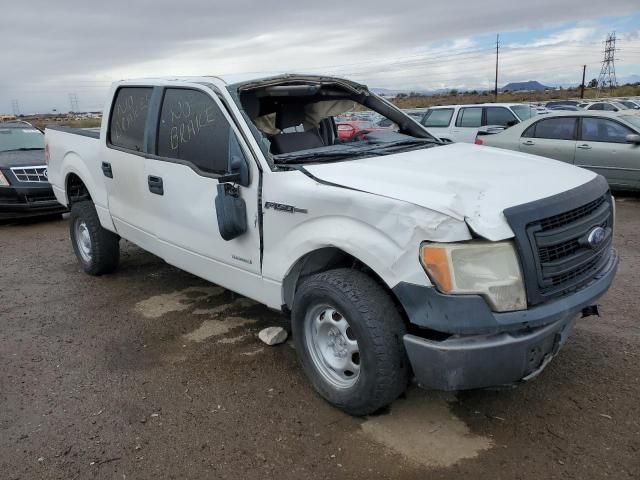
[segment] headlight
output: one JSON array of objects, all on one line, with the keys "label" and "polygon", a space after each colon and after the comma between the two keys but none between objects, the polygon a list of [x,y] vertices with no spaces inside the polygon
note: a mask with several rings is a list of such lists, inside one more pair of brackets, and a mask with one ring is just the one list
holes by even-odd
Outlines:
[{"label": "headlight", "polygon": [[511,242],[493,242],[474,241],[470,242],[446,244],[423,243],[420,250],[420,260],[430,278],[441,292],[448,294],[478,294],[483,296],[494,311],[502,312],[526,309],[527,305],[523,279],[515,249]]},{"label": "headlight", "polygon": [[8,186],[10,185],[8,181],[2,172],[0,170],[0,187],[3,186]]}]

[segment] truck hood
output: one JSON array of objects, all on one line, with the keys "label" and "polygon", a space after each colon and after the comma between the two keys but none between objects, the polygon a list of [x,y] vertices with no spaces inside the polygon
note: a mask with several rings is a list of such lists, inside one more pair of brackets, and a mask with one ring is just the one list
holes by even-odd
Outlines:
[{"label": "truck hood", "polygon": [[514,236],[503,214],[505,209],[551,196],[585,184],[595,177],[594,173],[565,163],[536,156],[502,149],[460,143],[417,150],[377,157],[334,163],[308,165],[303,168],[318,180],[340,186],[411,203],[452,217],[465,222],[477,234],[494,242]]},{"label": "truck hood", "polygon": [[40,166],[46,164],[44,150],[33,150],[21,151],[17,150],[15,151],[8,151],[0,152],[0,167],[10,167],[33,166]]}]

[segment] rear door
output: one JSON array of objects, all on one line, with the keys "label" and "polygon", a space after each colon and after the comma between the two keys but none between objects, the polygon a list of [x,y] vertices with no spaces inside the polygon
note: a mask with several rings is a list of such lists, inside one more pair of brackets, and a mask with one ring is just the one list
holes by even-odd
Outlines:
[{"label": "rear door", "polygon": [[604,176],[611,185],[621,188],[640,188],[640,148],[632,144],[626,142],[626,136],[637,133],[626,126],[612,119],[595,117],[581,117],[580,137],[577,143],[575,161],[576,165],[588,168]]},{"label": "rear door", "polygon": [[109,211],[117,232],[123,237],[154,253],[158,253],[156,240],[153,233],[153,222],[148,213],[149,209],[146,196],[147,182],[145,171],[145,135],[148,122],[149,106],[153,88],[145,86],[123,86],[116,90],[110,116],[104,153],[101,158],[102,172],[108,194]]},{"label": "rear door", "polygon": [[[260,257],[260,234],[258,216],[259,171],[246,143],[220,99],[209,87],[189,87],[181,88],[165,88],[158,107],[152,155],[147,158],[145,172],[148,182],[145,193],[154,221],[154,231],[162,245],[162,255],[166,261],[194,274],[243,294],[259,299],[261,262]],[[216,204],[220,182],[229,172],[229,163],[232,156],[248,165],[250,176],[249,186],[227,185],[236,189],[246,208],[247,231],[231,240],[223,240],[218,222],[218,214]]]},{"label": "rear door", "polygon": [[563,116],[561,117],[546,118],[534,123],[524,131],[520,139],[520,145],[519,150],[523,152],[542,156],[570,163],[574,163],[575,150],[576,142],[575,138],[577,125],[577,121],[576,117]]},{"label": "rear door", "polygon": [[474,143],[478,130],[483,124],[483,107],[463,107],[459,109],[455,122],[455,124],[451,129],[451,135],[454,142]]}]

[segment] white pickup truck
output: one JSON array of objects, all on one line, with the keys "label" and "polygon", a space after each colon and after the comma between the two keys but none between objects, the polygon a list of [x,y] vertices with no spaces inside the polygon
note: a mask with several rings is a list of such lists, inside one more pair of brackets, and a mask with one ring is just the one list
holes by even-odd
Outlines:
[{"label": "white pickup truck", "polygon": [[[326,400],[353,415],[366,415],[390,403],[404,391],[411,378],[427,389],[458,390],[517,383],[537,376],[564,343],[577,316],[597,313],[594,303],[610,286],[617,268],[617,256],[612,246],[614,203],[605,180],[594,173],[559,162],[515,152],[463,144],[443,145],[418,123],[361,84],[324,76],[285,75],[232,83],[216,77],[145,79],[118,82],[112,86],[100,133],[53,127],[45,131],[50,180],[59,202],[71,208],[70,235],[77,258],[86,272],[95,276],[116,270],[122,237],[182,269],[291,315],[293,339],[303,368],[315,388]],[[338,139],[334,117],[357,106],[377,112],[399,126],[397,131],[372,132],[348,143]]]}]

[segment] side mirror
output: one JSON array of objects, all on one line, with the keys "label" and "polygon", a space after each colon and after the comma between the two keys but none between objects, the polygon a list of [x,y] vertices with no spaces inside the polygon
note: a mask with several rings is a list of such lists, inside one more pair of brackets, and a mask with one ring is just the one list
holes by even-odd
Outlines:
[{"label": "side mirror", "polygon": [[630,134],[626,136],[626,142],[629,143],[633,144],[635,146],[640,146],[640,135],[636,134]]},{"label": "side mirror", "polygon": [[218,226],[221,237],[226,241],[231,240],[241,235],[247,231],[247,221],[246,204],[243,198],[239,197],[239,189],[228,183],[219,183],[217,186],[217,195],[215,199],[215,204]]},{"label": "side mirror", "polygon": [[229,173],[222,175],[218,178],[219,183],[232,183],[247,187],[250,185],[250,174],[249,167],[245,159],[235,155],[230,158],[229,165]]}]

